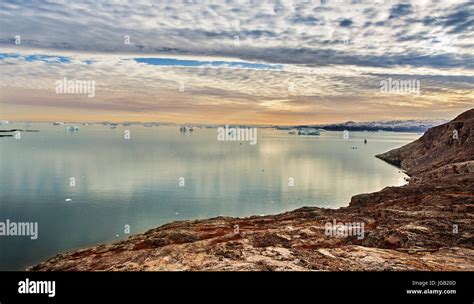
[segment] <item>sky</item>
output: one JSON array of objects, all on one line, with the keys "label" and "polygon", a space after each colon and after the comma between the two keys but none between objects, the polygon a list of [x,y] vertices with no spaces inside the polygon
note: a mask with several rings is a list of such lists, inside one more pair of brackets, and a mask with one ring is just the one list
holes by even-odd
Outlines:
[{"label": "sky", "polygon": [[[283,1],[263,0],[207,1],[203,0],[113,1],[20,1],[0,0],[0,119],[30,121],[128,121],[189,123],[290,125],[401,119],[451,119],[474,105],[474,1],[428,0],[409,1],[391,0],[295,0]],[[94,97],[78,92],[74,94],[59,94],[55,87],[65,78],[70,81],[94,81]],[[418,91],[381,91],[381,84],[389,80],[419,83]]]}]

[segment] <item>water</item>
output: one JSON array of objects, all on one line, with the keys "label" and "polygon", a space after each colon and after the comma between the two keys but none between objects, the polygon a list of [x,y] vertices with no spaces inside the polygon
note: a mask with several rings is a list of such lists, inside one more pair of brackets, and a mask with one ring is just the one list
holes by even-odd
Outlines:
[{"label": "water", "polygon": [[[196,128],[193,133],[180,133],[177,126],[148,127],[138,126],[119,126],[115,129],[100,125],[80,126],[80,132],[67,132],[64,127],[47,124],[32,124],[29,128],[40,129],[40,133],[21,133],[21,139],[0,138],[0,221],[38,222],[39,236],[37,240],[18,236],[0,236],[0,270],[21,270],[58,253],[127,237],[125,230],[129,224],[131,234],[139,233],[171,221],[212,217],[220,215],[243,216],[280,213],[304,206],[335,208],[347,205],[354,194],[377,191],[386,186],[404,184],[404,174],[398,169],[373,156],[415,140],[420,135],[407,133],[385,133],[351,132],[349,140],[343,140],[341,132],[323,132],[318,137],[290,135],[285,131],[259,128],[257,145],[251,145],[247,142],[218,142],[216,129]],[[124,139],[125,129],[130,130],[131,139]],[[24,123],[7,127],[25,128]],[[70,186],[71,177],[75,178],[75,187]],[[294,187],[289,186],[290,177],[294,179]],[[184,187],[180,187],[180,178],[184,178]],[[364,137],[369,141],[363,145]]]}]

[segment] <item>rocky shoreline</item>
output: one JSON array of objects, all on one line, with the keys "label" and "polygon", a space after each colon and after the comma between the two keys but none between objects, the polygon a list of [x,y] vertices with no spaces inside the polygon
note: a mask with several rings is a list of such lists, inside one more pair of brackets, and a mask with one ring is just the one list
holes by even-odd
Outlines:
[{"label": "rocky shoreline", "polygon": [[[220,217],[202,220],[173,222],[118,242],[58,255],[29,269],[31,271],[158,271],[162,270],[209,271],[304,271],[308,270],[331,271],[390,271],[409,270],[474,271],[474,109],[470,109],[450,122],[430,129],[419,139],[405,146],[376,156],[381,159],[402,168],[410,177],[409,184],[401,187],[387,187],[378,192],[353,196],[348,207],[333,210],[314,207],[306,207],[276,215],[242,218]],[[327,223],[363,223],[364,231],[363,238],[358,235],[341,236],[328,235]]]}]

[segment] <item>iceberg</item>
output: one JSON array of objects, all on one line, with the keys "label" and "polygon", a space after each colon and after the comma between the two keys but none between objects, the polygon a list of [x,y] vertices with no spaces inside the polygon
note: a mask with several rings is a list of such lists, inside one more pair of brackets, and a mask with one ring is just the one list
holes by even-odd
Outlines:
[{"label": "iceberg", "polygon": [[302,128],[298,130],[298,135],[320,135],[320,131],[314,128]]},{"label": "iceberg", "polygon": [[68,131],[74,132],[75,131],[79,131],[79,127],[77,126],[67,126],[66,129]]}]

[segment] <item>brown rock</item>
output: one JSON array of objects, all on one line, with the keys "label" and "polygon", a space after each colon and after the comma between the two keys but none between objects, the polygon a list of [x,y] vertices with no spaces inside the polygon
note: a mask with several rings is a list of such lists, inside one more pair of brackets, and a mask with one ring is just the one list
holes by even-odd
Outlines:
[{"label": "brown rock", "polygon": [[396,236],[392,235],[385,239],[389,244],[395,247],[399,247],[401,243],[400,239]]}]

